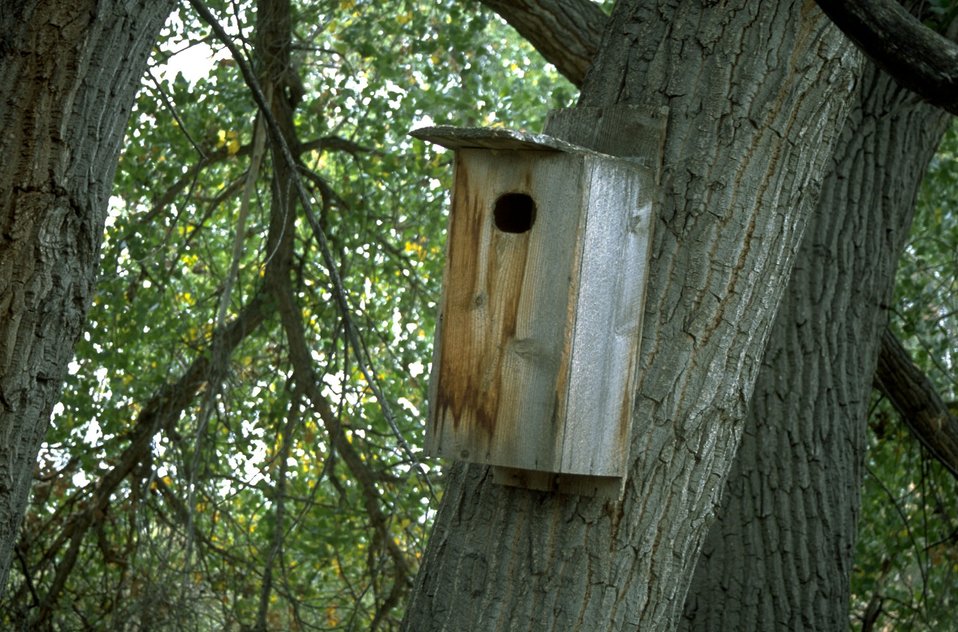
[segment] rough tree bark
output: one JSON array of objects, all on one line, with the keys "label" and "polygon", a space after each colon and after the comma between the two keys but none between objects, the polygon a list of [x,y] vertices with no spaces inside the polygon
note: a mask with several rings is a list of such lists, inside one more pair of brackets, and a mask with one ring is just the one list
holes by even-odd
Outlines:
[{"label": "rough tree bark", "polygon": [[851,565],[857,529],[868,406],[898,261],[908,234],[919,184],[951,116],[900,87],[891,77],[869,64],[824,182],[822,194],[803,241],[766,350],[738,454],[727,484],[719,517],[710,530],[687,602],[683,630],[839,630],[848,627]]},{"label": "rough tree bark", "polygon": [[601,37],[608,20],[607,16],[596,4],[587,0],[481,0],[482,4],[498,13],[539,51],[567,78],[577,86],[581,84],[599,47]]},{"label": "rough tree bark", "polygon": [[621,103],[670,107],[661,200],[655,233],[629,481],[621,503],[495,487],[483,466],[452,467],[446,493],[406,618],[407,629],[672,629],[677,625],[698,552],[734,454],[761,352],[828,155],[841,127],[860,59],[821,13],[806,3],[730,3],[708,8],[697,2],[621,2],[612,16],[595,65],[584,86],[580,106],[603,106]]},{"label": "rough tree bark", "polygon": [[0,193],[0,591],[5,584],[14,545],[30,488],[36,456],[91,300],[110,188],[126,123],[151,49],[173,2],[163,0],[4,0],[0,13]]}]

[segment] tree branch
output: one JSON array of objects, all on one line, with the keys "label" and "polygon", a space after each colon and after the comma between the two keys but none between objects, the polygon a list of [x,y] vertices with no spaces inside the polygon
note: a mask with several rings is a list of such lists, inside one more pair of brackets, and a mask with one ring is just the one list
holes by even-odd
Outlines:
[{"label": "tree branch", "polygon": [[875,376],[875,385],[891,402],[913,434],[954,476],[958,479],[958,420],[952,415],[928,378],[912,361],[898,339],[886,328],[882,338],[878,365]]},{"label": "tree branch", "polygon": [[376,485],[376,476],[349,442],[339,418],[324,397],[319,386],[321,382],[314,373],[299,309],[296,304],[287,276],[273,277],[272,291],[287,339],[289,358],[293,368],[294,379],[321,418],[333,446],[343,460],[358,484],[371,527],[377,532],[384,547],[394,564],[394,585],[389,597],[381,606],[377,614],[377,620],[385,609],[398,605],[399,597],[408,590],[413,572],[405,553],[396,542],[389,530],[388,519],[382,508],[382,500]]},{"label": "tree branch", "polygon": [[929,102],[953,114],[958,114],[958,45],[924,25],[895,0],[816,0],[823,12],[879,67],[895,78],[900,84],[916,93]]},{"label": "tree branch", "polygon": [[480,0],[480,2],[497,13],[512,26],[567,78],[576,86],[580,86],[598,49],[603,31],[608,21],[608,16],[595,4],[587,0]]},{"label": "tree branch", "polygon": [[[154,202],[150,210],[138,220],[137,226],[149,225],[193,183],[206,168],[236,157],[245,157],[253,152],[253,142],[242,146],[232,155],[228,148],[224,147],[207,152],[197,161],[160,196]],[[354,156],[365,153],[377,153],[373,149],[335,135],[329,135],[298,144],[299,155],[314,150],[322,153],[328,151],[346,152]],[[137,239],[132,231],[122,238],[128,240]]]},{"label": "tree branch", "polygon": [[211,28],[220,40],[230,51],[269,129],[277,157],[287,165],[290,171],[292,190],[305,211],[306,217],[315,235],[323,263],[327,267],[333,298],[344,320],[346,334],[354,353],[360,370],[379,404],[384,417],[394,434],[402,450],[414,465],[417,473],[434,495],[428,475],[399,430],[395,417],[372,368],[371,361],[362,337],[356,328],[350,315],[352,311],[349,299],[326,235],[315,212],[310,196],[297,170],[297,162],[279,124],[268,103],[258,80],[247,60],[202,0],[188,0],[189,4]]}]

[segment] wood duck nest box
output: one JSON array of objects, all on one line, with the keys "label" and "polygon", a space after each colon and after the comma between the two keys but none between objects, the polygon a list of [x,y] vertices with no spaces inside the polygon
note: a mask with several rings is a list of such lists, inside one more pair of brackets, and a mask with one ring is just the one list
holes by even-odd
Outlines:
[{"label": "wood duck nest box", "polygon": [[430,409],[426,443],[427,453],[461,460],[549,473],[622,477],[626,472],[648,262],[655,178],[652,170],[632,161],[602,154],[549,137],[499,129],[465,129],[433,127],[412,131],[414,136],[455,150],[455,170],[444,279],[430,387]]}]

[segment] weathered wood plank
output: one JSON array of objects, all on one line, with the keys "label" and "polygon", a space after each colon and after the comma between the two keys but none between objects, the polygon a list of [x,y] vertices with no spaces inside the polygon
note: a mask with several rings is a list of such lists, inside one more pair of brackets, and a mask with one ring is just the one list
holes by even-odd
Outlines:
[{"label": "weathered wood plank", "polygon": [[550,111],[545,127],[545,135],[583,148],[636,162],[652,170],[658,180],[664,148],[666,124],[668,120],[668,108],[618,104],[604,107],[581,107],[561,109]]},{"label": "weathered wood plank", "polygon": [[412,130],[409,135],[452,149],[473,149],[477,148],[488,149],[552,151],[572,152],[581,151],[581,148],[549,135],[528,133],[504,128],[464,128],[449,126],[433,126]]},{"label": "weathered wood plank", "polygon": [[573,370],[569,379],[569,409],[566,416],[561,462],[563,472],[599,475],[620,475],[624,472],[629,449],[633,390],[638,362],[652,214],[653,175],[651,171],[635,168],[623,161],[586,159],[585,178],[588,182],[588,193],[583,200],[588,219],[581,237],[584,254],[580,267],[572,350]]}]

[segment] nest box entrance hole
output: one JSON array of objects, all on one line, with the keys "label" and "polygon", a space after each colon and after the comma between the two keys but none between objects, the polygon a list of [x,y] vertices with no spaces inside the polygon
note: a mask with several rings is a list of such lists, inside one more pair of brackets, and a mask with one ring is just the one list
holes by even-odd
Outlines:
[{"label": "nest box entrance hole", "polygon": [[496,200],[493,211],[495,227],[506,233],[523,233],[531,230],[536,218],[536,206],[532,197],[526,193],[505,193]]}]

